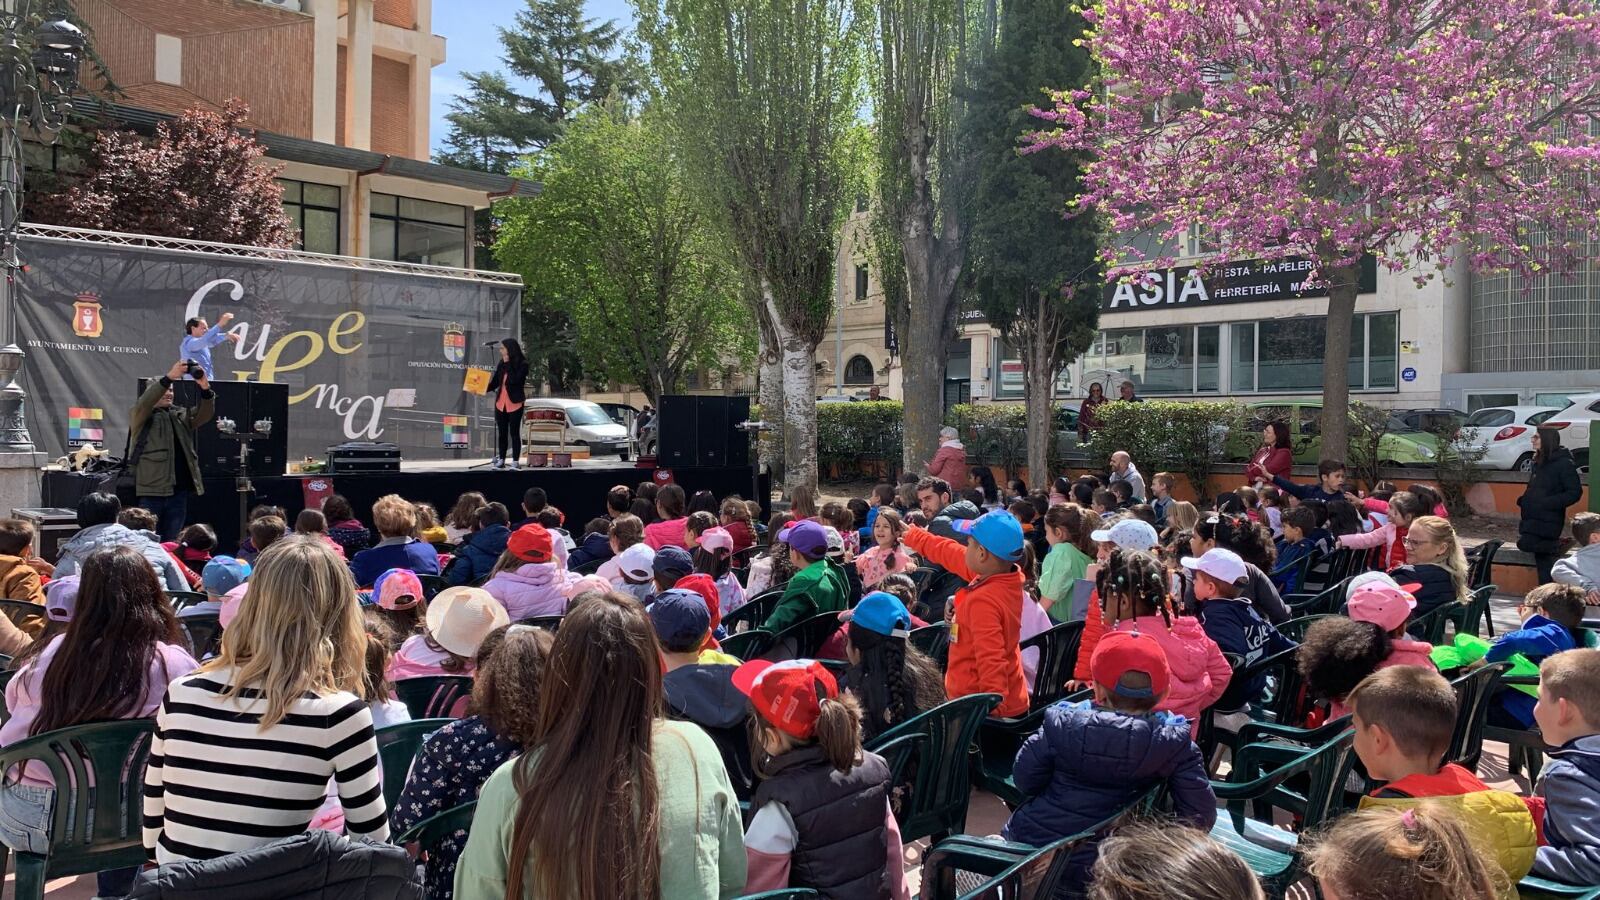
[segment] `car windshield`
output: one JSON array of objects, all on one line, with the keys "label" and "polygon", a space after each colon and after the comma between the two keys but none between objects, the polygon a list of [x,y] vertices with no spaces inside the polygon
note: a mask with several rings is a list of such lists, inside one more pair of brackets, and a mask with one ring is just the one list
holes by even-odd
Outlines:
[{"label": "car windshield", "polygon": [[572,405],[566,409],[566,414],[570,423],[576,426],[585,426],[615,424],[598,405],[591,403]]}]

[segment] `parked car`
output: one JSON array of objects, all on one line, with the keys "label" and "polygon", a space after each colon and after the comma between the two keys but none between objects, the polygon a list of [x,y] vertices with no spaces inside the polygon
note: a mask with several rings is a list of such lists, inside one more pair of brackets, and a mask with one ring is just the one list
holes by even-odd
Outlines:
[{"label": "parked car", "polygon": [[1461,411],[1447,408],[1422,408],[1396,411],[1395,418],[1406,425],[1408,431],[1418,431],[1433,434],[1452,434],[1466,423],[1468,416]]},{"label": "parked car", "polygon": [[[1283,421],[1289,426],[1294,462],[1298,464],[1315,464],[1319,459],[1322,404],[1321,400],[1264,400],[1246,404],[1247,425],[1242,434],[1237,432],[1229,436],[1226,445],[1229,459],[1246,460],[1260,443],[1262,430],[1269,421]],[[1389,433],[1384,435],[1379,446],[1379,463],[1401,466],[1432,465],[1437,455],[1438,439],[1432,434],[1415,430],[1397,418],[1391,418]]]},{"label": "parked car", "polygon": [[[554,398],[536,398],[527,400],[523,414],[538,410],[555,410],[561,413],[566,427],[565,444],[586,447],[592,456],[616,454],[621,460],[629,460],[631,453],[631,441],[627,429],[617,423],[596,403],[585,400]],[[557,431],[546,429],[535,429],[527,433],[526,443],[530,445],[557,445],[563,437]]]},{"label": "parked car", "polygon": [[1543,423],[1542,427],[1558,430],[1562,445],[1571,450],[1577,465],[1587,467],[1589,458],[1590,422],[1600,418],[1600,392],[1577,395],[1570,398],[1570,405]]},{"label": "parked car", "polygon": [[1561,410],[1555,408],[1535,406],[1484,407],[1471,414],[1462,427],[1462,436],[1468,445],[1484,449],[1479,465],[1484,468],[1503,470],[1531,471],[1533,455],[1531,443],[1536,428]]},{"label": "parked car", "polygon": [[631,433],[633,424],[639,412],[638,409],[628,404],[609,402],[597,402],[596,405],[600,407],[614,423],[621,425]]}]

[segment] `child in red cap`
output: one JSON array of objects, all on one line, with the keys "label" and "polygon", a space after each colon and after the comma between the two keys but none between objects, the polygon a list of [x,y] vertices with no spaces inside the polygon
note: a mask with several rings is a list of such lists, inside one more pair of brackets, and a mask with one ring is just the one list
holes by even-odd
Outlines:
[{"label": "child in red cap", "polygon": [[766,757],[755,764],[761,778],[750,804],[754,813],[745,835],[748,864],[747,894],[793,887],[811,888],[828,897],[909,898],[903,876],[901,840],[888,800],[890,773],[884,759],[861,748],[861,710],[852,696],[842,695],[833,674],[813,659],[774,663],[758,660],[741,665],[733,674],[733,685],[748,697],[757,717],[753,743]]},{"label": "child in red cap", "polygon": [[[1170,673],[1164,649],[1153,636],[1115,630],[1099,641],[1091,660],[1094,700],[1072,703],[1063,701],[1046,709],[1043,726],[1022,745],[1013,770],[1014,785],[1027,799],[1011,816],[1001,833],[1008,840],[1039,846],[1085,831],[1118,813],[1152,786],[1166,781],[1179,819],[1207,831],[1216,819],[1216,802],[1199,748],[1191,740],[1189,727],[1182,717],[1156,709],[1170,687]],[[1098,851],[1097,842],[1089,841],[1074,852],[1067,882],[1081,889]]]}]

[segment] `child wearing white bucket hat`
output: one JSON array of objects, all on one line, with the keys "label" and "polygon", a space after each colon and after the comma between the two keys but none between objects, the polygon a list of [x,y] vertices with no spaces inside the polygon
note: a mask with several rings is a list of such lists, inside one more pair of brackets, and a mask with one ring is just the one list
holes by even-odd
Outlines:
[{"label": "child wearing white bucket hat", "polygon": [[482,588],[453,587],[442,591],[429,602],[425,617],[425,631],[407,639],[396,653],[388,671],[389,680],[449,674],[472,675],[474,655],[485,637],[495,630],[510,623],[504,606]]}]

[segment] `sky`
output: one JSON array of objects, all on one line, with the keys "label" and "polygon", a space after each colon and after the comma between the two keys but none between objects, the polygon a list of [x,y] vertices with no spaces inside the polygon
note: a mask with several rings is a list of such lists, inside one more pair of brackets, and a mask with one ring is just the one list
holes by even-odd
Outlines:
[{"label": "sky", "polygon": [[[461,73],[488,70],[504,70],[498,27],[511,25],[516,12],[527,7],[524,0],[471,0],[472,16],[447,13],[450,6],[435,4],[433,31],[447,39],[446,62],[432,70],[432,121],[430,136],[433,147],[438,150],[448,132],[448,124],[444,119],[452,99],[465,91],[466,86]],[[585,0],[590,18],[602,20],[611,19],[631,27],[632,15],[628,0]]]}]

